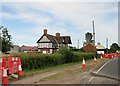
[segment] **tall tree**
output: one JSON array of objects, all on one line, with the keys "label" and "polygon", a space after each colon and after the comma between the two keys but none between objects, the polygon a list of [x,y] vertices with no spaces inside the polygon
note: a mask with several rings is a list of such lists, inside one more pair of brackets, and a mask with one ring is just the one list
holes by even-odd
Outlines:
[{"label": "tall tree", "polygon": [[111,52],[117,52],[115,51],[120,50],[120,48],[118,44],[117,43],[113,43],[110,47]]},{"label": "tall tree", "polygon": [[11,40],[12,38],[7,29],[8,28],[6,28],[2,26],[0,28],[2,31],[1,35],[2,43],[2,52],[5,53],[8,51],[11,51],[9,50],[13,47],[12,44]]}]

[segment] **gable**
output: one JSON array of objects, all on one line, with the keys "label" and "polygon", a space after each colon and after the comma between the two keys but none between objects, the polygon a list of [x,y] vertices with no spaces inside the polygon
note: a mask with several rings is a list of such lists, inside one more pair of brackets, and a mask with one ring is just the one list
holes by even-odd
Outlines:
[{"label": "gable", "polygon": [[96,50],[96,48],[91,44],[87,44],[87,45],[83,47],[84,51],[91,53],[89,52],[95,52]]},{"label": "gable", "polygon": [[38,41],[41,42],[51,42],[45,35]]}]

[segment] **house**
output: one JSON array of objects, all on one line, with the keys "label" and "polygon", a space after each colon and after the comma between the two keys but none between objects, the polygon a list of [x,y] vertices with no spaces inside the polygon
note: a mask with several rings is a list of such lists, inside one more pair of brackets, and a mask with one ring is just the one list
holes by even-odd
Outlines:
[{"label": "house", "polygon": [[30,52],[37,52],[37,46],[28,46],[22,45],[20,48],[20,52],[24,53],[23,52],[25,53]]},{"label": "house", "polygon": [[68,48],[70,43],[71,44],[72,44],[70,36],[61,36],[60,33],[56,33],[55,37],[54,35],[51,35],[47,33],[47,29],[44,29],[43,31],[43,35],[41,36],[37,42],[38,46],[38,52],[45,53],[43,54],[49,53],[53,53],[57,51],[55,50],[57,50],[61,47],[67,47]]},{"label": "house", "polygon": [[96,46],[97,52],[99,54],[104,54],[106,50],[104,46],[100,45],[102,44],[98,42]]},{"label": "house", "polygon": [[96,47],[92,44],[89,43],[87,44],[84,46],[83,45],[83,50],[88,53],[96,52]]},{"label": "house", "polygon": [[14,46],[10,49],[9,53],[19,53],[20,52],[20,48],[19,45],[12,45]]}]

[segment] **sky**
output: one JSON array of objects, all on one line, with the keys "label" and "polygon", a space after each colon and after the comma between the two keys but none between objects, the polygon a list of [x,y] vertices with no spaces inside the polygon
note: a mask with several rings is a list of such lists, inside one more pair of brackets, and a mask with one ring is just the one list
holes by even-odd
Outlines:
[{"label": "sky", "polygon": [[65,36],[70,36],[72,41],[72,45],[70,46],[78,47],[78,39],[79,41],[79,47],[82,47],[85,40],[85,33],[89,32],[93,32],[92,27],[92,21],[96,22],[95,23],[95,32],[96,40],[95,38],[96,44],[99,42],[105,47],[106,47],[106,38],[108,38],[108,46],[109,46],[113,43],[118,43],[118,4],[117,0],[101,0],[101,2],[100,2],[93,0],[80,0],[82,1],[76,0],[65,0],[67,1],[61,0],[62,1],[55,0],[51,0],[51,2],[48,0],[43,0],[45,1],[39,0],[25,0],[21,0],[21,2],[18,2],[14,0],[4,0],[0,5],[1,8],[0,13],[0,25],[4,26],[4,27],[8,28],[9,32],[12,36],[12,41],[14,44],[23,45],[35,46],[37,45],[37,41],[43,34],[43,30],[46,29],[48,30],[48,34],[55,35],[58,31],[61,35]]}]

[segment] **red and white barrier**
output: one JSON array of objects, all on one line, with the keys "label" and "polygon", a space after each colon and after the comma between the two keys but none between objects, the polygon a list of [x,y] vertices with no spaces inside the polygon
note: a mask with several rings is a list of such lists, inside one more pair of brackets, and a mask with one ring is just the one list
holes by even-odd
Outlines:
[{"label": "red and white barrier", "polygon": [[[1,84],[6,85],[8,84],[8,74],[14,75],[14,73],[18,73],[18,75],[15,76],[23,76],[22,67],[21,67],[21,61],[19,57],[14,57],[14,58],[13,57],[8,57],[8,59],[5,58],[0,58],[0,78],[1,78]],[[7,70],[9,71],[7,72]],[[7,74],[7,73],[9,73]]]},{"label": "red and white barrier", "polygon": [[0,58],[0,84],[2,84],[2,71],[3,73],[2,66],[2,58]]},{"label": "red and white barrier", "polygon": [[3,69],[2,76],[2,83],[3,85],[7,85],[8,83],[7,68],[7,62],[6,58],[2,58],[2,65]]},{"label": "red and white barrier", "polygon": [[18,76],[23,76],[22,68],[21,65],[21,61],[19,57],[18,60]]}]

